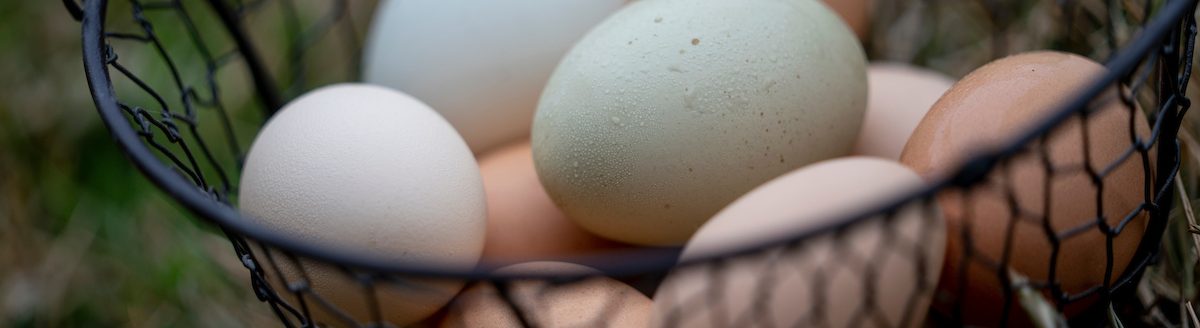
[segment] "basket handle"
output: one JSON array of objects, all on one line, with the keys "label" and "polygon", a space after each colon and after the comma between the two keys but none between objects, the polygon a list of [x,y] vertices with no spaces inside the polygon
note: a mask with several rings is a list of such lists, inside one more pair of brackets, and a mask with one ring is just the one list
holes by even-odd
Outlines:
[{"label": "basket handle", "polygon": [[73,19],[78,22],[82,21],[83,11],[79,5],[73,0],[63,0],[62,2]]}]

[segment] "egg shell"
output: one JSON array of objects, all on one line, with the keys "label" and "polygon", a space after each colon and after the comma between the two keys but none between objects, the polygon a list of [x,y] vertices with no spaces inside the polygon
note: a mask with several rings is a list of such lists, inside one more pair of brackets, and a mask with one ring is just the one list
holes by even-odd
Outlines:
[{"label": "egg shell", "polygon": [[836,12],[853,31],[860,40],[865,40],[870,33],[871,25],[871,1],[867,0],[824,0],[823,2]]},{"label": "egg shell", "polygon": [[[416,99],[389,89],[369,85],[345,84],[316,89],[289,103],[269,120],[256,138],[248,154],[240,188],[240,207],[250,217],[272,229],[315,246],[356,252],[390,262],[465,270],[476,266],[484,244],[486,206],[480,173],[467,146],[444,119]],[[274,276],[277,289],[292,304],[300,304],[283,288],[308,276],[311,290],[364,324],[370,317],[361,286],[340,269],[313,261],[292,262],[280,254],[273,254],[285,277]],[[435,312],[460,290],[462,283],[413,278],[404,284],[379,283],[378,297],[386,319],[396,325],[407,325]],[[320,306],[313,306],[315,320],[331,324],[346,325]],[[260,252],[259,264],[267,264]]]},{"label": "egg shell", "polygon": [[401,1],[383,1],[376,12],[364,50],[363,75],[366,82],[392,87],[417,97],[439,111],[458,131],[476,154],[528,137],[538,98],[554,68],[571,46],[591,28],[623,5],[627,0],[562,1],[558,0],[464,0],[454,1],[432,0],[405,0]]},{"label": "egg shell", "polygon": [[479,163],[488,205],[488,226],[483,254],[485,260],[504,262],[517,262],[556,259],[612,250],[628,246],[596,236],[579,227],[559,210],[542,188],[535,171],[530,143],[526,140],[488,152],[480,158]]},{"label": "egg shell", "polygon": [[[1132,146],[1131,128],[1142,138],[1149,137],[1149,127],[1141,111],[1123,106],[1111,90],[1087,120],[1088,161],[1085,165],[1084,129],[1078,117],[1068,120],[1045,140],[1045,148],[1037,146],[994,170],[983,186],[973,189],[969,197],[955,189],[938,195],[951,234],[938,293],[955,296],[961,289],[964,299],[949,298],[934,305],[947,314],[961,303],[966,324],[996,325],[1002,314],[1003,298],[998,275],[977,259],[1000,262],[1010,224],[1016,216],[1008,265],[1015,271],[1036,281],[1048,280],[1053,247],[1043,225],[1045,221],[1056,236],[1064,236],[1070,230],[1093,222],[1101,213],[1109,225],[1117,225],[1144,201],[1142,160],[1136,152],[1101,178],[1103,213],[1097,212],[1097,189],[1084,169],[1086,164],[1101,173]],[[1084,87],[1091,85],[1106,69],[1088,58],[1068,53],[1043,51],[1016,55],[994,61],[967,75],[940,99],[921,122],[903,151],[901,161],[929,179],[937,179],[958,167],[967,156],[1014,139],[1048,117]],[[1064,292],[1077,293],[1103,284],[1106,264],[1106,236],[1094,226],[1062,240],[1054,273]],[[1147,223],[1143,212],[1134,217],[1113,241],[1113,280],[1124,272],[1138,245]],[[974,259],[964,270],[963,258],[966,248],[961,229],[970,229]],[[1091,303],[1087,300],[1066,306],[1065,315],[1072,316]],[[1049,180],[1040,154],[1045,153],[1055,173]],[[1014,304],[1009,317],[1020,322],[1026,315]],[[1008,203],[1011,196],[1019,211],[1015,215]],[[966,280],[967,286],[958,286],[958,280]]]},{"label": "egg shell", "polygon": [[869,95],[867,109],[854,152],[856,155],[875,156],[898,161],[905,144],[920,121],[938,99],[954,84],[955,80],[939,72],[899,63],[873,63],[868,68]]},{"label": "egg shell", "polygon": [[[543,280],[523,280],[512,282],[509,286],[510,295],[534,327],[647,327],[653,302],[633,288],[615,280],[598,275],[584,280],[555,286]],[[476,283],[464,291],[451,305],[449,314],[441,326],[445,328],[474,327],[522,327],[516,314],[490,283]],[[529,262],[503,268],[496,272],[536,274],[552,273],[563,274],[600,274],[596,270],[584,266],[560,262]]]},{"label": "egg shell", "polygon": [[[870,317],[870,325],[920,327],[937,281],[945,245],[945,225],[936,208],[917,203],[900,208],[890,221],[877,217],[840,233],[829,233],[812,237],[793,249],[776,248],[732,258],[717,268],[712,264],[685,267],[673,271],[656,293],[654,327],[736,327],[753,326],[798,327],[808,326],[851,327],[855,321]],[[791,236],[832,224],[916,191],[924,186],[923,180],[909,169],[893,161],[867,157],[849,157],[820,162],[789,173],[760,186],[728,206],[702,227],[684,248],[681,261],[720,254]],[[874,314],[864,310],[865,301],[874,299]]]},{"label": "egg shell", "polygon": [[768,180],[805,164],[850,153],[866,106],[865,56],[853,33],[826,7],[817,1],[765,0],[661,0],[633,2],[591,31],[563,60],[548,84],[535,115],[532,140],[535,163],[541,181],[554,202],[583,228],[606,238],[640,245],[679,246],[707,219],[743,193]]}]

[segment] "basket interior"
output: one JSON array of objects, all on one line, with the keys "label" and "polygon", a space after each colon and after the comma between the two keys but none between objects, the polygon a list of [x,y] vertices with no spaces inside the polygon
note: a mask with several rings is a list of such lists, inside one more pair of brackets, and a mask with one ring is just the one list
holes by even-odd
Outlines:
[{"label": "basket interior", "polygon": [[[987,149],[948,178],[901,198],[865,209],[826,226],[692,260],[674,271],[711,282],[708,288],[678,297],[678,305],[665,320],[669,326],[688,326],[710,320],[737,327],[763,323],[764,318],[781,318],[779,322],[818,324],[849,318],[850,325],[912,326],[912,310],[891,314],[875,294],[895,286],[880,277],[882,268],[896,261],[907,263],[906,303],[912,308],[922,297],[955,304],[961,295],[935,295],[927,264],[943,260],[921,252],[933,219],[915,222],[898,219],[899,213],[917,211],[932,219],[937,198],[949,194],[998,193],[1016,200],[1012,168],[1051,158],[1048,138],[1068,124],[1086,124],[1105,103],[1120,103],[1131,119],[1142,114],[1154,127],[1147,135],[1131,132],[1126,154],[1112,162],[1062,167],[1044,164],[1045,176],[1081,174],[1098,179],[1092,186],[1102,190],[1104,176],[1123,163],[1134,163],[1144,174],[1145,200],[1125,217],[1103,219],[1046,233],[1047,243],[1057,251],[1059,245],[1088,231],[1101,231],[1111,243],[1140,215],[1150,216],[1142,241],[1126,272],[1115,272],[1111,249],[1095,251],[1109,255],[1102,284],[1084,289],[1067,289],[1054,279],[1029,279],[1004,270],[1011,258],[989,256],[964,247],[963,257],[1006,283],[1004,313],[1017,313],[1023,291],[1040,291],[1059,312],[1080,300],[1122,301],[1144,265],[1155,255],[1172,206],[1175,174],[1181,168],[1174,136],[1182,123],[1196,31],[1193,16],[1165,19],[1172,10],[1195,11],[1195,1],[902,1],[877,3],[872,36],[865,44],[870,59],[909,62],[959,76],[993,59],[1034,49],[1056,49],[1084,55],[1106,64],[1112,71],[1091,87],[1069,96],[1060,114],[995,149]],[[211,222],[230,238],[235,252],[251,274],[251,289],[289,326],[302,326],[315,311],[329,312],[343,326],[383,321],[385,310],[354,313],[325,298],[306,275],[284,274],[328,265],[359,286],[369,308],[380,309],[379,288],[406,283],[414,276],[434,276],[492,284],[525,324],[536,323],[536,310],[520,299],[527,288],[516,275],[493,275],[485,270],[458,272],[400,263],[386,263],[345,250],[323,249],[255,225],[237,212],[238,172],[252,138],[265,119],[287,101],[317,86],[358,79],[361,43],[375,3],[328,0],[296,1],[213,1],[206,3],[118,1],[89,1],[82,9],[85,62],[96,105],[124,151],[151,180],[203,220]],[[677,250],[646,250],[574,259],[636,286],[649,295],[675,263]],[[727,287],[756,299],[771,299],[773,284],[803,284],[804,308],[736,305]],[[554,289],[581,283],[581,276],[523,275],[549,284],[537,289]],[[1010,204],[1009,226],[1043,224],[1039,216],[1026,214],[1017,202]],[[961,324],[963,305],[932,317],[936,324]],[[881,242],[867,246],[851,243],[858,234],[877,232]],[[815,300],[844,300],[858,306],[844,309],[830,308]],[[834,288],[843,279],[863,282],[856,290]],[[1083,325],[1101,320],[1103,312],[1081,317]],[[1092,306],[1082,311],[1108,311],[1105,307]],[[1012,323],[1005,314],[999,324]]]}]

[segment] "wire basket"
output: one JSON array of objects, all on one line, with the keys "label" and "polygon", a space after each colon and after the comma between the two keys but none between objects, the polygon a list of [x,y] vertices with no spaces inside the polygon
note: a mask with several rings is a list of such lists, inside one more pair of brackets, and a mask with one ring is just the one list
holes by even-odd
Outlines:
[{"label": "wire basket", "polygon": [[[1014,226],[1026,224],[1045,228],[1045,242],[1055,255],[1067,241],[1094,233],[1109,247],[1087,250],[1105,256],[1102,283],[1079,291],[1064,287],[1055,274],[1060,257],[1050,256],[1046,278],[1027,278],[1008,270],[1012,254],[986,254],[975,249],[970,226],[952,232],[966,241],[950,252],[962,263],[959,277],[971,266],[988,273],[1000,284],[1003,301],[988,325],[1030,325],[1022,309],[1028,294],[1045,296],[1057,310],[1087,314],[1073,316],[1072,325],[1101,325],[1106,311],[1121,310],[1142,270],[1155,260],[1173,204],[1175,175],[1180,169],[1180,148],[1176,136],[1191,101],[1186,97],[1196,36],[1196,0],[1044,1],[1031,8],[1004,1],[923,0],[877,2],[874,37],[866,46],[873,58],[905,60],[962,74],[994,57],[1049,46],[1101,59],[1109,70],[1044,122],[993,149],[986,149],[948,177],[925,189],[812,229],[676,264],[678,249],[631,250],[572,259],[651,292],[666,275],[688,275],[706,282],[691,295],[659,295],[678,298],[657,323],[667,326],[857,326],[910,327],[920,324],[922,298],[944,309],[930,312],[926,323],[945,327],[978,323],[963,319],[977,311],[961,285],[957,293],[936,291],[936,275],[925,268],[943,258],[922,254],[928,236],[896,233],[912,223],[922,230],[935,221],[907,222],[896,218],[903,211],[919,211],[932,218],[940,199],[954,194],[968,209],[977,198],[966,196],[996,189],[1008,199],[1016,199],[1012,169],[1033,159],[1048,181],[1056,175],[1084,174],[1091,182],[1091,193],[1101,194],[1112,167],[1132,162],[1142,174],[1143,201],[1121,218],[1100,215],[1083,225],[1065,228],[1051,227],[1044,215],[1029,214],[1015,201],[1006,203],[1006,237],[1011,244]],[[456,280],[492,286],[514,320],[524,326],[545,326],[534,300],[556,290],[587,283],[591,274],[502,274],[482,269],[462,271],[384,261],[347,250],[327,248],[263,227],[243,217],[235,206],[238,176],[247,142],[263,121],[290,99],[319,84],[357,78],[362,27],[345,0],[318,1],[316,6],[299,6],[293,1],[152,1],[63,0],[67,9],[82,25],[84,67],[96,108],[120,147],[147,178],[197,216],[222,230],[250,275],[250,288],[286,326],[315,326],[313,317],[333,326],[390,326],[380,289],[424,279]],[[1147,136],[1130,129],[1124,154],[1111,163],[1093,163],[1087,155],[1080,167],[1064,168],[1049,164],[1049,136],[1095,118],[1094,108],[1119,101],[1132,123],[1136,115],[1146,115],[1153,129]],[[309,275],[318,265],[341,273],[351,288],[361,288],[353,310],[314,287]],[[952,33],[955,18],[982,16],[992,28],[977,35]],[[1142,235],[1128,265],[1116,261],[1112,243],[1132,233]],[[885,263],[899,260],[910,264],[903,283],[881,280]],[[615,298],[585,321],[590,327],[614,324],[607,309],[622,306]],[[881,232],[877,246],[864,250],[848,242],[865,231]],[[900,313],[876,294],[904,288]],[[284,29],[287,40],[254,38],[260,28]],[[1019,18],[1029,12],[1047,14],[1054,25],[1041,26]],[[798,302],[770,302],[778,293],[804,293]],[[837,279],[860,281],[855,290],[835,289]],[[1083,207],[1104,214],[1102,195]],[[312,77],[311,69],[345,72],[335,77]],[[779,283],[789,279],[804,291],[776,290]],[[1145,229],[1129,229],[1138,218],[1145,217]],[[932,42],[957,53],[930,51]],[[801,258],[821,258],[806,265],[791,265]],[[1039,38],[1048,27],[1059,36]],[[1041,201],[1048,207],[1054,201],[1047,192]],[[330,67],[329,62],[345,62],[344,67]],[[755,301],[737,305],[739,297]]]}]

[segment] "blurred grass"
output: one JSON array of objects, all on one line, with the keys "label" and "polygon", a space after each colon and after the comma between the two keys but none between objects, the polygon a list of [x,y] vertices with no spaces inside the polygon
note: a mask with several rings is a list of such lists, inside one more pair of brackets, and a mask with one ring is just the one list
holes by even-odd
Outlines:
[{"label": "blurred grass", "polygon": [[[265,306],[253,297],[243,276],[228,275],[226,269],[242,270],[224,236],[212,233],[212,227],[194,220],[138,173],[117,148],[97,116],[84,79],[81,58],[79,24],[71,19],[59,1],[2,1],[0,5],[0,77],[0,136],[0,327],[56,327],[60,326],[205,327],[267,326],[278,325]],[[239,68],[219,77],[229,92],[226,98],[237,116],[242,146],[247,145],[261,115],[244,107],[253,107]],[[151,85],[169,85],[166,76],[148,54],[131,51],[121,52],[123,62],[136,72],[149,73]],[[163,28],[158,31],[172,55],[193,51],[180,32]],[[110,11],[113,28],[134,26],[131,21],[120,22],[113,13],[128,13],[128,4],[115,0]],[[232,161],[225,147],[218,147],[223,161]],[[199,58],[178,58],[183,63],[195,63]],[[206,137],[219,131],[204,129]],[[197,22],[204,28],[214,22]]]},{"label": "blurred grass", "polygon": [[120,154],[96,116],[81,72],[78,27],[55,1],[7,1],[0,4],[0,44],[5,48],[0,61],[0,104],[0,191],[0,325],[18,327],[72,326],[236,326],[256,321],[250,307],[234,305],[251,301],[240,282],[232,281],[207,254],[208,244],[221,242],[216,236],[201,231],[192,221],[174,219],[184,215],[169,201],[153,191]]}]

